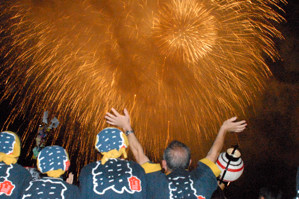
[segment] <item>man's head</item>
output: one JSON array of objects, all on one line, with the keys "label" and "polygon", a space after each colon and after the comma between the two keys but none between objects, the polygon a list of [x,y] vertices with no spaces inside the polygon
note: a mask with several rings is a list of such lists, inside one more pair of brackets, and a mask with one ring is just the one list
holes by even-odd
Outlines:
[{"label": "man's head", "polygon": [[48,146],[41,150],[37,158],[37,167],[41,173],[45,173],[46,174],[50,177],[58,178],[59,177],[63,174],[69,169],[70,163],[68,154],[63,147],[58,146],[54,145],[55,146]]},{"label": "man's head", "polygon": [[184,144],[178,141],[174,140],[168,145],[164,152],[163,157],[162,165],[165,170],[167,171],[171,171],[175,169],[187,169],[191,162],[191,156],[190,149]]},{"label": "man's head", "polygon": [[127,158],[126,148],[127,148],[129,144],[126,136],[123,132],[116,128],[112,128],[110,127],[104,129],[99,133],[98,134],[96,138],[95,147],[103,156],[101,162],[103,164],[105,164],[108,159],[113,158],[118,158],[122,156],[124,156],[124,158]]}]

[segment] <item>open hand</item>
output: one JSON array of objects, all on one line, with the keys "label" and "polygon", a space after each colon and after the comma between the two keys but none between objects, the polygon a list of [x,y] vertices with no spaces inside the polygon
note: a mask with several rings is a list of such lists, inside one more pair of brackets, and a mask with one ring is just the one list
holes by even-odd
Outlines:
[{"label": "open hand", "polygon": [[107,123],[124,129],[125,130],[131,130],[130,121],[130,117],[128,112],[127,109],[124,109],[124,115],[119,114],[113,107],[111,110],[114,113],[112,114],[107,112],[105,118]]},{"label": "open hand", "polygon": [[240,121],[236,122],[237,117],[233,117],[229,119],[224,122],[221,127],[224,131],[233,132],[241,132],[246,128],[247,124],[245,120]]}]

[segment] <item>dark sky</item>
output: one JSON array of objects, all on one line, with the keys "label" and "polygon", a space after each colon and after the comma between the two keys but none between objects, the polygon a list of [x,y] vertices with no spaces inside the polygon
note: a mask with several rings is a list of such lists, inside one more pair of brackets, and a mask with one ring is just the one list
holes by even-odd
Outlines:
[{"label": "dark sky", "polygon": [[[255,115],[249,119],[247,132],[239,136],[243,158],[245,165],[245,169],[244,173],[240,179],[229,186],[226,191],[226,195],[230,198],[236,199],[257,198],[258,191],[260,187],[271,185],[279,187],[284,193],[284,198],[291,198],[295,196],[296,173],[299,162],[299,148],[298,124],[299,122],[298,91],[299,70],[298,72],[299,58],[299,0],[289,0],[289,3],[285,7],[287,23],[282,24],[280,28],[286,40],[277,41],[278,48],[282,59],[274,63],[269,60],[269,65],[274,77],[269,80],[268,87],[263,96],[263,101],[258,107]],[[12,106],[9,106],[8,101],[4,101],[1,105],[0,124],[1,129]],[[18,122],[9,130],[16,131],[22,127],[18,126]]]},{"label": "dark sky", "polygon": [[269,62],[270,68],[274,76],[269,82],[268,87],[263,96],[263,102],[258,108],[255,116],[248,121],[248,131],[244,134],[240,135],[240,143],[242,143],[243,157],[245,164],[245,170],[243,176],[236,182],[231,184],[226,193],[229,198],[257,198],[257,194],[260,187],[273,185],[281,189],[284,194],[284,198],[292,198],[295,196],[296,174],[296,168],[299,164],[299,147],[298,120],[299,116],[298,97],[298,87],[299,73],[298,69],[299,61],[299,2],[296,0],[291,0],[285,7],[287,23],[281,25],[280,29],[285,37],[285,40],[277,42],[278,48],[280,52],[282,60],[274,63]]}]

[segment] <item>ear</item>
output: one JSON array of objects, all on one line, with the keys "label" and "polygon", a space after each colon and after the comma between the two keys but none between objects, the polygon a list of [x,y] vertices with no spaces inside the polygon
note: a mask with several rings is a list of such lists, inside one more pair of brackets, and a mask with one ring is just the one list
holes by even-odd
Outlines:
[{"label": "ear", "polygon": [[189,162],[189,168],[191,166],[192,160],[191,158]]},{"label": "ear", "polygon": [[162,160],[162,167],[165,171],[166,173],[168,170],[166,160]]}]

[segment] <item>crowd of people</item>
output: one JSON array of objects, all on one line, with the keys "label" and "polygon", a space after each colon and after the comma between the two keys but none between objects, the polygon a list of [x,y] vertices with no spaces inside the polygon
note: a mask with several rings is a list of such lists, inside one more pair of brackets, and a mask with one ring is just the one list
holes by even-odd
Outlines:
[{"label": "crowd of people", "polygon": [[[65,149],[60,146],[48,146],[42,149],[39,153],[36,160],[36,164],[39,171],[47,176],[39,179],[33,179],[28,171],[17,163],[21,148],[19,138],[15,133],[8,131],[1,132],[0,137],[0,198],[41,199],[95,199],[138,198],[143,199],[147,198],[154,199],[177,199],[175,198],[194,199],[225,198],[217,182],[217,178],[220,174],[220,170],[215,163],[222,149],[227,132],[241,132],[245,129],[247,124],[244,120],[238,122],[236,117],[231,118],[223,122],[214,142],[205,158],[198,161],[196,168],[191,171],[188,170],[191,160],[191,156],[190,149],[182,142],[175,140],[170,143],[163,152],[163,159],[161,164],[152,162],[145,153],[132,128],[128,111],[125,109],[123,115],[112,108],[111,113],[107,113],[105,117],[107,123],[113,126],[104,129],[97,134],[95,146],[96,150],[102,154],[102,158],[85,166],[80,173],[78,186],[72,184],[72,179],[65,181],[60,177],[68,170],[70,163],[68,155]],[[127,147],[131,150],[136,162],[127,160]]]}]

